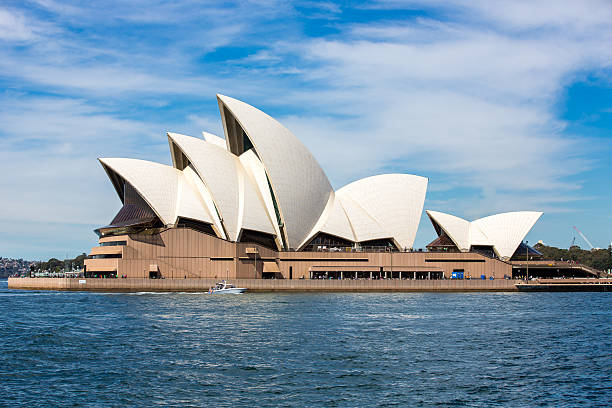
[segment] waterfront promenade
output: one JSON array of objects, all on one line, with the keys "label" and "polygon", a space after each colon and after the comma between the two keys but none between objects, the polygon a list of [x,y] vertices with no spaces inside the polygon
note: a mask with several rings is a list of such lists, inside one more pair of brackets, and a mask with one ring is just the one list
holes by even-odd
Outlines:
[{"label": "waterfront promenade", "polygon": [[[260,279],[233,279],[232,283],[239,287],[246,287],[251,292],[404,292],[460,292],[483,291],[517,291],[516,280],[403,280],[396,279],[378,280],[277,280]],[[8,287],[14,289],[49,290],[116,292],[137,292],[141,291],[160,292],[205,292],[219,280],[212,279],[148,279],[134,278],[128,279],[28,278],[9,278]]]},{"label": "waterfront promenade", "polygon": [[[359,280],[308,280],[234,279],[232,283],[239,287],[246,287],[251,292],[474,292],[478,291],[489,292],[544,291],[612,291],[612,279],[541,279],[526,283],[521,280],[500,279],[496,280],[405,280],[393,279],[369,280],[365,279]],[[113,292],[205,292],[219,280],[213,279],[156,279],[134,278],[128,279],[72,278],[9,278],[8,287],[12,289],[80,291]]]},{"label": "waterfront promenade", "polygon": [[[234,279],[230,282],[239,287],[246,287],[251,292],[327,292],[439,292],[447,291],[451,292],[488,291],[516,291],[515,280],[401,280],[397,279],[377,280],[310,280]],[[53,290],[83,291],[118,292],[137,292],[141,291],[160,292],[205,292],[219,280],[215,279],[148,279],[144,278],[118,279],[103,279],[89,278],[85,279],[71,278],[9,278],[8,287],[14,289]]]}]

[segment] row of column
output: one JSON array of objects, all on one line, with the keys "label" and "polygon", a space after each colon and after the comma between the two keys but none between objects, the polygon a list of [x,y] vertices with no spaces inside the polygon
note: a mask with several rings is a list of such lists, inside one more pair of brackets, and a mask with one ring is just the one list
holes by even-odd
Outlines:
[{"label": "row of column", "polygon": [[[403,277],[407,276],[402,274],[408,274],[411,272],[403,272],[399,272],[399,277],[400,281]],[[411,274],[413,274],[412,279],[416,280],[417,278],[417,273],[416,271]],[[427,280],[431,280],[431,273],[429,270],[427,273]],[[340,270],[340,279],[344,279],[344,272]],[[370,279],[374,279],[374,272],[370,270]],[[387,271],[384,271],[384,279],[388,279],[388,275]],[[313,279],[313,271],[310,271],[310,279]],[[357,276],[357,272],[351,272],[351,275],[355,273],[355,279]]]}]

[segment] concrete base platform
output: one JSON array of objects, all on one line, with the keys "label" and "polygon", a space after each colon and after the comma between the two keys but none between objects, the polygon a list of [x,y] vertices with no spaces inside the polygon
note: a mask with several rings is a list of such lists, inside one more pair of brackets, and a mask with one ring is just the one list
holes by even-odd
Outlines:
[{"label": "concrete base platform", "polygon": [[[612,292],[612,279],[547,279],[525,282],[521,280],[402,280],[395,279],[383,280],[298,280],[236,279],[230,282],[239,287],[247,287],[249,292],[474,292],[479,291],[502,292],[531,291],[558,292],[590,291],[599,292]],[[8,278],[8,287],[13,289],[82,291],[111,292],[205,292],[219,280],[213,279],[154,279],[134,278],[130,279],[70,278]]]},{"label": "concrete base platform", "polygon": [[[515,280],[364,280],[278,280],[256,279],[235,279],[230,282],[239,287],[246,287],[251,292],[468,292],[483,291],[512,292],[517,291]],[[212,279],[143,279],[139,278],[127,279],[29,278],[9,278],[8,287],[12,289],[84,291],[109,292],[205,292],[219,280]]]},{"label": "concrete base platform", "polygon": [[535,281],[523,282],[517,283],[516,287],[519,291],[530,292],[605,292],[612,292],[612,279],[541,279]]}]

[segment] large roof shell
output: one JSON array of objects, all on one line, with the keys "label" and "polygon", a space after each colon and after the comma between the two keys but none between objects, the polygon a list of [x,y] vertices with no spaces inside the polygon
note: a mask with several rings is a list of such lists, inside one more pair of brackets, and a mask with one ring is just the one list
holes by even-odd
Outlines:
[{"label": "large roof shell", "polygon": [[[343,187],[335,193],[343,204],[347,202],[347,198],[351,200],[382,228],[378,231],[372,231],[368,238],[363,239],[359,236],[359,241],[386,237],[393,238],[401,248],[412,248],[422,213],[427,187],[427,178],[405,174],[383,174],[358,180]],[[364,219],[349,211],[348,217],[355,230],[360,229],[358,223]]]},{"label": "large roof shell", "polygon": [[233,116],[247,135],[264,167],[277,203],[289,248],[297,248],[309,234],[321,215],[333,190],[325,174],[310,152],[289,130],[273,118],[256,108],[233,98],[217,94],[220,109],[224,124],[225,136],[229,147],[236,146],[236,141],[232,141],[232,134],[228,133],[228,125],[226,119],[226,109]]},{"label": "large roof shell", "polygon": [[[238,239],[241,229],[251,229],[275,235],[274,229],[269,219],[262,201],[258,194],[251,178],[246,174],[238,157],[218,145],[194,137],[172,133],[168,133],[170,144],[174,143],[186,157],[192,165],[211,195],[224,227],[228,239],[234,241]],[[172,157],[175,164],[179,162],[178,158]],[[171,149],[174,156],[177,150]]]}]

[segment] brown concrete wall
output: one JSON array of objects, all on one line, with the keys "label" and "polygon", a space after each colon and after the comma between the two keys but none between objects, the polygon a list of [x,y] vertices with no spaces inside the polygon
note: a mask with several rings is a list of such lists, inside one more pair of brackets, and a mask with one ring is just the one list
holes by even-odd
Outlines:
[{"label": "brown concrete wall", "polygon": [[[515,284],[519,281],[509,280],[400,280],[280,280],[257,279],[233,279],[232,283],[239,287],[246,287],[251,292],[367,292],[461,292],[484,291],[517,291]],[[49,278],[9,278],[8,285],[10,289],[59,290],[115,292],[206,292],[208,288],[217,282],[213,279],[146,279],[142,278],[124,279],[93,279]]]},{"label": "brown concrete wall", "polygon": [[113,258],[108,258],[106,259],[87,259],[84,261],[87,268],[87,270],[94,271],[116,271],[118,268],[118,263],[119,259]]},{"label": "brown concrete wall", "polygon": [[[91,253],[101,253],[122,249],[122,259],[95,259],[85,260],[89,271],[97,270],[95,266],[108,268],[109,263],[116,264],[118,276],[126,275],[130,278],[148,278],[150,265],[156,265],[160,273],[167,278],[255,279],[261,278],[263,270],[263,262],[275,262],[284,278],[289,279],[291,267],[293,280],[310,277],[310,270],[314,267],[320,269],[327,266],[351,271],[352,266],[373,268],[396,272],[433,271],[443,272],[445,277],[450,278],[454,269],[463,269],[466,277],[470,275],[474,279],[480,279],[480,275],[501,279],[512,274],[511,264],[473,253],[385,252],[380,253],[306,252],[277,252],[252,243],[233,243],[189,229],[182,228],[167,230],[155,235],[135,235],[112,237],[114,240],[127,241],[127,245],[120,247],[104,247],[104,249],[93,249]],[[257,248],[257,254],[247,253],[247,248]],[[101,242],[110,239],[104,237]]]},{"label": "brown concrete wall", "polygon": [[[259,245],[251,243],[236,243],[237,274],[238,278],[250,279],[261,278],[263,271],[263,262],[277,262],[278,252],[269,249]],[[249,254],[246,252],[247,248],[254,248],[257,250],[257,254]]]},{"label": "brown concrete wall", "polygon": [[324,266],[334,266],[346,265],[349,269],[350,265],[359,266],[372,266],[381,267],[387,271],[419,272],[436,271],[442,271],[445,277],[450,278],[454,269],[463,269],[466,277],[470,275],[472,279],[479,279],[484,274],[488,280],[492,275],[495,279],[503,279],[504,275],[512,276],[512,266],[508,263],[493,259],[474,253],[437,253],[421,252],[371,253],[340,253],[318,252],[279,252],[280,268],[285,278],[289,278],[289,267],[293,267],[293,279],[298,279],[303,276],[308,279],[310,274],[311,265]]},{"label": "brown concrete wall", "polygon": [[90,252],[90,255],[113,254],[122,254],[123,252],[123,246],[100,246],[96,247],[93,247]]},{"label": "brown concrete wall", "polygon": [[[236,277],[236,245],[232,243],[189,229],[167,229],[157,235],[129,235],[113,237],[115,241],[127,240],[127,245],[123,247],[123,255],[121,259],[111,259],[117,263],[117,272],[118,276],[125,275],[131,278],[148,278],[150,266],[157,265],[159,271],[165,278],[207,278],[216,279]],[[99,261],[111,261],[108,259],[89,259],[85,261],[89,271],[95,271]],[[100,243],[109,239],[104,237]],[[105,249],[118,247],[104,247]]]}]

